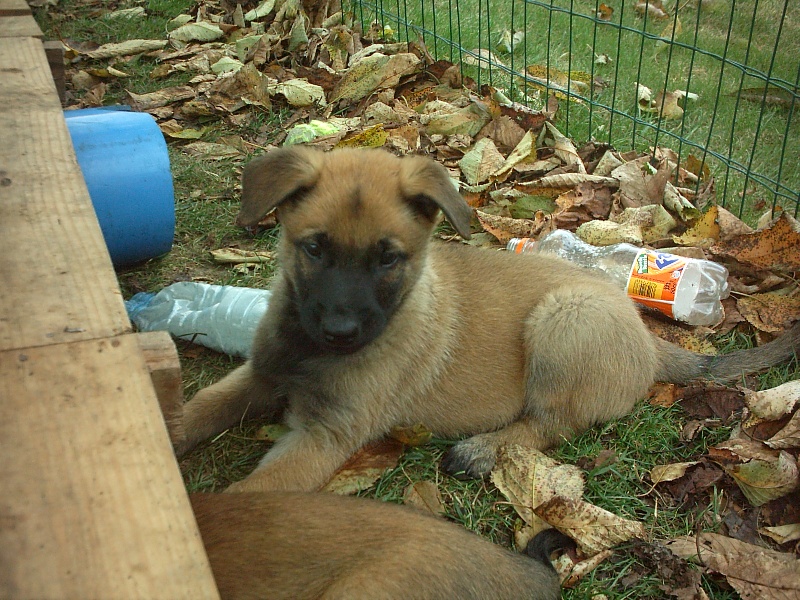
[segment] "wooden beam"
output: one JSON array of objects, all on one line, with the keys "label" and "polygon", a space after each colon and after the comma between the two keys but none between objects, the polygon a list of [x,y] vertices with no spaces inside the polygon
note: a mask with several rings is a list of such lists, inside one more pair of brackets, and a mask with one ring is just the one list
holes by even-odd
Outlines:
[{"label": "wooden beam", "polygon": [[19,16],[30,15],[31,11],[30,7],[25,0],[0,0],[0,16]]},{"label": "wooden beam", "polygon": [[44,41],[43,45],[60,102],[63,105],[65,101],[66,91],[66,83],[65,78],[66,74],[64,46],[61,41]]},{"label": "wooden beam", "polygon": [[[0,436],[0,598],[219,598],[165,427],[153,382],[157,380],[168,405],[174,408],[180,386],[168,347],[149,354],[148,341],[132,333],[116,278],[72,145],[41,41],[34,38],[0,38],[0,254],[0,399],[3,409]],[[10,17],[1,17],[0,32]]]},{"label": "wooden beam", "polygon": [[166,431],[136,334],[115,338],[0,352],[0,389],[4,418],[0,420],[0,483],[0,598],[217,598],[217,591]]},{"label": "wooden beam", "polygon": [[38,39],[0,38],[0,137],[0,257],[0,349],[22,348],[113,336],[131,331],[114,270],[85,184],[77,162],[42,44]]},{"label": "wooden beam", "polygon": [[182,376],[179,357],[173,339],[167,331],[139,332],[138,338],[145,362],[147,366],[169,434],[170,440],[173,444],[182,440],[185,436],[183,426],[183,404],[184,400]]},{"label": "wooden beam", "polygon": [[43,34],[32,15],[28,14],[26,15],[20,15],[0,16],[0,37],[4,38],[25,37],[31,37],[41,39],[43,38]]}]

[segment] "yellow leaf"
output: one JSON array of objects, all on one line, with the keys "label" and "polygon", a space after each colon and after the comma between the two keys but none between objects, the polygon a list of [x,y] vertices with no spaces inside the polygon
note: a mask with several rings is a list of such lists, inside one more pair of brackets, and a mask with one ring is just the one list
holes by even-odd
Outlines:
[{"label": "yellow leaf", "polygon": [[683,246],[691,246],[703,248],[708,248],[718,241],[720,236],[720,227],[717,221],[718,215],[718,209],[716,205],[712,205],[700,219],[689,229],[680,236],[672,236],[674,243]]},{"label": "yellow leaf", "polygon": [[229,247],[209,251],[216,263],[232,264],[263,263],[274,261],[274,253],[265,251],[252,251]]},{"label": "yellow leaf", "polygon": [[352,137],[342,140],[336,144],[335,148],[351,147],[368,148],[380,147],[384,145],[388,138],[388,134],[381,123],[368,128]]},{"label": "yellow leaf", "polygon": [[652,468],[650,472],[650,479],[654,485],[666,481],[672,481],[681,477],[684,475],[689,467],[699,464],[697,460],[688,462],[675,463],[664,465],[657,465]]}]

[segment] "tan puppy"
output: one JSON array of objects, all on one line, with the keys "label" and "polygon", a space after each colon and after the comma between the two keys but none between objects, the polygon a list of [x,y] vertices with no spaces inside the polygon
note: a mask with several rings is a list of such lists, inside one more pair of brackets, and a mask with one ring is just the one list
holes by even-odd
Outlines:
[{"label": "tan puppy", "polygon": [[552,529],[541,533],[528,545],[527,556],[513,553],[451,523],[401,506],[366,499],[342,497],[331,494],[245,493],[191,495],[192,504],[221,597],[225,600],[252,599],[397,599],[554,600],[560,597],[560,582],[548,559],[551,551],[571,544],[569,538]]},{"label": "tan puppy", "polygon": [[543,449],[599,423],[626,415],[656,380],[683,383],[700,376],[726,381],[790,358],[797,350],[800,325],[771,344],[719,357],[700,356],[652,336],[626,294],[601,277],[557,257],[513,254],[429,241],[441,209],[459,234],[468,238],[471,212],[441,165],[422,157],[399,158],[377,150],[343,150],[326,153],[296,147],[273,151],[249,163],[244,172],[240,225],[254,224],[275,207],[284,231],[279,251],[283,269],[275,278],[269,308],[256,333],[251,359],[220,382],[199,392],[186,406],[184,450],[238,422],[243,415],[281,418],[292,429],[273,446],[252,475],[229,488],[233,491],[282,490],[317,490],[358,447],[398,426],[425,425],[439,437],[474,436],[457,443],[444,458],[445,470],[475,478],[489,473],[501,445],[512,443]]}]

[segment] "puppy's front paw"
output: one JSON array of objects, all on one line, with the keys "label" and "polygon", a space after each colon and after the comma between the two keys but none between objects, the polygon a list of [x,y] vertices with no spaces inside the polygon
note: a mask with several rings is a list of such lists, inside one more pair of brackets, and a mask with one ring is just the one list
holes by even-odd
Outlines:
[{"label": "puppy's front paw", "polygon": [[455,478],[464,480],[484,478],[490,473],[496,462],[496,450],[493,444],[488,443],[477,436],[457,443],[444,455],[441,466],[443,470]]}]

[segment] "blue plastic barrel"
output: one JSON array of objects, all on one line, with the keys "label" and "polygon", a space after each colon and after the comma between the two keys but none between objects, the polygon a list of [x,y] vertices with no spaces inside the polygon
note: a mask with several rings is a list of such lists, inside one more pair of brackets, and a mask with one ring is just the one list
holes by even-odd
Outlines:
[{"label": "blue plastic barrel", "polygon": [[160,256],[170,251],[173,242],[175,223],[174,191],[167,148],[162,133],[151,115],[130,111],[126,106],[65,111],[65,118],[77,157],[112,261],[115,266],[126,266]]}]

